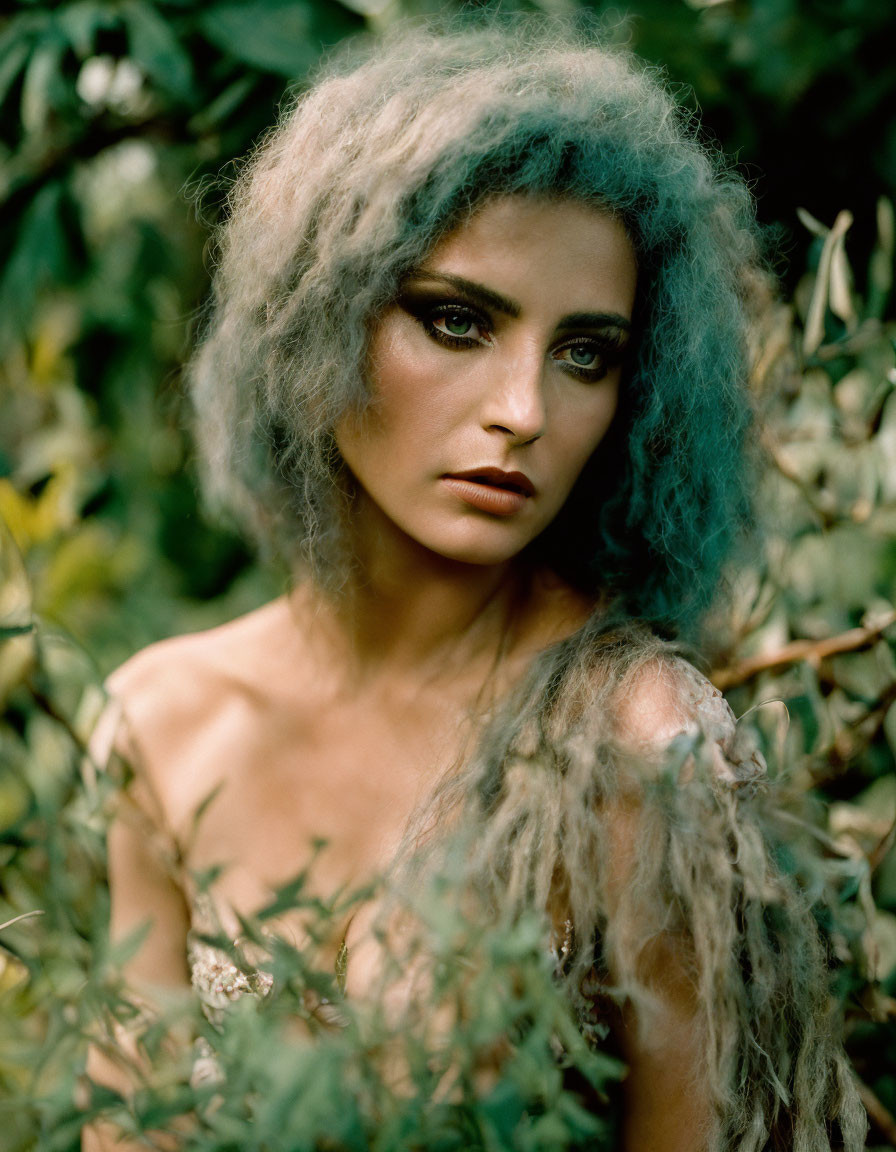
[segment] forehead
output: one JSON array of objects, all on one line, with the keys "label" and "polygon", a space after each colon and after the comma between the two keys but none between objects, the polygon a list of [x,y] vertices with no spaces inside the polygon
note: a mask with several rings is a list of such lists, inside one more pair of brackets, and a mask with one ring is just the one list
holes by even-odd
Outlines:
[{"label": "forehead", "polygon": [[621,220],[606,209],[579,200],[514,194],[491,198],[439,241],[422,267],[463,277],[477,282],[520,301],[525,311],[527,304],[544,304],[548,298],[555,298],[562,311],[588,311],[600,307],[631,315],[638,275],[635,249]]}]

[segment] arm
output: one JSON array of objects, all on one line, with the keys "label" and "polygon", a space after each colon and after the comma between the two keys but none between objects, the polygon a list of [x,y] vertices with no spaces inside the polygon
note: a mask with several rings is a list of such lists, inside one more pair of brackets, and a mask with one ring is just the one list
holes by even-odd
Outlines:
[{"label": "arm", "polygon": [[108,860],[111,903],[110,938],[113,945],[145,926],[147,933],[138,950],[125,965],[125,977],[135,989],[152,997],[153,988],[164,990],[189,987],[189,976],[186,962],[189,915],[183,892],[176,880],[159,826],[147,812],[148,803],[139,797],[145,790],[138,779],[123,799],[108,834]]},{"label": "arm", "polygon": [[[164,817],[143,750],[121,722],[121,711],[113,702],[102,717],[90,746],[96,762],[105,764],[113,754],[121,757],[135,775],[120,797],[108,833],[108,873],[111,899],[110,942],[114,945],[142,930],[146,933],[137,951],[126,961],[122,974],[128,987],[150,1012],[189,987],[186,954],[188,913],[183,893],[174,876],[170,851],[165,851],[168,838],[162,830]],[[139,1062],[132,1039],[119,1029],[113,1043],[95,1044],[89,1050],[87,1072],[92,1079],[125,1095],[133,1090],[133,1073]],[[84,1129],[81,1152],[131,1152],[138,1146],[122,1142],[111,1125],[103,1124]],[[175,1147],[162,1141],[160,1147]]]},{"label": "arm", "polygon": [[[661,856],[666,850],[662,821],[654,823],[658,809],[644,804],[644,796],[635,792],[613,800],[603,817],[612,862],[606,885],[607,917],[614,930],[607,959],[613,984],[639,990],[624,1003],[617,1034],[629,1071],[624,1087],[624,1152],[679,1152],[698,1152],[715,1147],[717,1127],[707,1057],[711,1044],[706,995],[700,996],[700,964],[689,926],[682,922],[682,908],[664,904],[660,898]],[[622,752],[649,769],[652,763],[662,768],[669,745],[679,734],[699,728],[707,739],[706,750],[714,777],[735,788],[742,778],[756,779],[764,773],[762,761],[734,751],[734,719],[721,697],[693,668],[681,661],[662,660],[642,666],[617,700],[615,735]],[[693,764],[686,764],[677,779],[685,790],[693,775]]]},{"label": "arm", "polygon": [[644,974],[645,982],[656,995],[658,1001],[648,1025],[641,1030],[637,1014],[631,1007],[624,1011],[620,1042],[629,1070],[624,1086],[623,1145],[625,1152],[697,1152],[714,1147],[715,1118],[703,1077],[704,1033],[685,959],[669,941],[658,941],[647,960],[650,969]]},{"label": "arm", "polygon": [[[650,1146],[675,1147],[682,1125],[690,1126],[700,1150],[750,1143],[770,1147],[863,1148],[866,1123],[841,1043],[838,1013],[831,1001],[826,952],[799,871],[813,864],[780,824],[777,804],[764,799],[764,764],[715,690],[684,661],[669,661],[628,688],[620,713],[619,735],[637,737],[634,759],[642,774],[634,803],[604,814],[613,831],[606,836],[615,888],[608,896],[608,959],[631,1007],[622,1038],[632,1060],[626,1128],[627,1152]],[[682,717],[681,730],[699,729],[704,743],[673,775],[653,772],[646,737],[661,727],[668,710]],[[781,867],[796,852],[797,867]]]},{"label": "arm", "polygon": [[[693,954],[687,939],[661,925],[649,926],[646,914],[640,924],[637,910],[626,909],[626,917],[637,919],[627,927],[640,935],[645,930],[650,933],[638,950],[635,983],[650,999],[628,999],[614,1031],[629,1070],[623,1086],[623,1152],[702,1152],[714,1146],[715,1119],[705,1075],[706,1036],[696,985]],[[622,900],[622,893],[635,867],[634,855],[641,840],[637,809],[619,806],[608,819],[616,868],[608,894]],[[632,983],[631,974],[621,970],[611,951],[608,959],[612,984],[623,987]],[[623,911],[619,903],[608,908],[609,919]]]}]

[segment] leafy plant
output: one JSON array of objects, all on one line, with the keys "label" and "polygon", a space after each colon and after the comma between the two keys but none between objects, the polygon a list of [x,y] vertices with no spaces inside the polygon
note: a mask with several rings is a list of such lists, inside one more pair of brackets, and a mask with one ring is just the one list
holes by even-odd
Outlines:
[{"label": "leafy plant", "polygon": [[[297,1045],[287,1022],[303,1014],[306,989],[333,981],[308,958],[277,951],[278,994],[232,1013],[222,1032],[195,1018],[234,1089],[219,1103],[214,1087],[188,1089],[186,1075],[146,1088],[134,1107],[90,1093],[81,1076],[87,1037],[97,1020],[133,1016],[105,941],[104,822],[116,781],[86,758],[85,740],[102,702],[101,677],[135,649],[164,635],[218,623],[280,592],[282,576],[259,569],[238,540],[204,521],[196,506],[187,421],[176,380],[207,285],[203,256],[208,219],[218,212],[210,182],[269,125],[288,85],[299,87],[327,45],[441,4],[258,0],[201,4],[193,0],[17,0],[0,19],[0,789],[0,1117],[10,1152],[76,1148],[82,1119],[94,1108],[116,1108],[129,1125],[149,1127],[193,1110],[199,1150],[283,1146],[286,1131],[336,1134],[341,1148],[393,1139],[392,1147],[572,1147],[596,1138],[563,1081],[547,1038],[566,1027],[543,959],[522,924],[506,946],[513,979],[492,987],[490,972],[508,972],[490,953],[477,994],[501,1007],[493,1027],[517,1026],[519,1053],[489,1084],[456,1071],[477,1060],[476,1037],[456,1035],[441,1056],[407,1050],[414,1090],[400,1094],[381,1072],[369,1020]],[[758,185],[762,215],[792,234],[787,300],[775,306],[758,348],[755,393],[764,435],[763,541],[738,562],[727,607],[706,630],[717,683],[755,724],[795,801],[813,806],[807,832],[820,848],[835,904],[818,906],[848,1024],[848,1042],[878,1146],[896,1147],[896,623],[896,325],[893,306],[894,76],[887,57],[895,15],[874,0],[797,9],[787,0],[634,0],[610,18],[609,29],[691,88],[709,127]],[[596,1089],[608,1089],[615,1072],[568,1034],[568,1059]],[[294,1110],[298,1083],[318,1107],[303,1130]],[[205,189],[200,213],[184,210],[184,191]],[[147,1029],[146,1051],[164,1051],[165,1029]],[[800,231],[790,206],[807,204]],[[438,1069],[455,1087],[439,1095]],[[807,240],[810,268],[800,280]]]}]

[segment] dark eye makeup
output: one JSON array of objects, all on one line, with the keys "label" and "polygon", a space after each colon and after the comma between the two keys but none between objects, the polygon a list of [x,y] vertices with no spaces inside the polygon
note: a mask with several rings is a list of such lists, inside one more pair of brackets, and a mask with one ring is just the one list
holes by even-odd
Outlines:
[{"label": "dark eye makeup", "polygon": [[[552,353],[555,360],[559,360],[572,374],[588,380],[600,380],[613,368],[624,362],[630,343],[628,334],[617,328],[608,328],[607,330],[587,336],[575,337],[557,346]],[[569,359],[563,358],[562,353],[569,353]]]},{"label": "dark eye makeup", "polygon": [[[398,304],[409,314],[420,323],[428,334],[437,342],[453,348],[465,349],[481,345],[485,335],[491,331],[492,321],[484,312],[461,300],[446,298],[443,290],[437,293],[429,292],[405,291],[398,297]],[[473,335],[471,329],[478,329],[478,335]],[[436,326],[439,320],[442,326]]]},{"label": "dark eye makeup", "polygon": [[[488,337],[493,330],[493,321],[485,312],[462,299],[447,296],[443,288],[437,291],[408,288],[401,292],[396,302],[421,325],[429,337],[439,344],[460,351],[474,349],[488,343]],[[575,334],[559,342],[551,351],[552,358],[561,363],[569,374],[586,381],[598,381],[624,360],[630,344],[628,331],[608,319],[606,326],[594,332]]]}]

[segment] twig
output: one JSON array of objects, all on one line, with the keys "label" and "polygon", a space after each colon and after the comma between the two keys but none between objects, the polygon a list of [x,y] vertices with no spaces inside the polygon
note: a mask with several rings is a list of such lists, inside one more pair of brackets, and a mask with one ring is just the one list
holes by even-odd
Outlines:
[{"label": "twig", "polygon": [[873,1091],[860,1078],[856,1077],[857,1086],[860,1098],[871,1122],[888,1141],[896,1149],[896,1119],[881,1102]]},{"label": "twig", "polygon": [[844,859],[854,860],[862,855],[858,847],[847,847],[842,840],[838,840],[827,832],[790,812],[783,809],[776,814],[776,818],[781,822],[794,826],[804,833],[811,836],[821,844],[831,855],[840,857]]},{"label": "twig", "polygon": [[868,856],[868,861],[870,872],[873,873],[881,864],[896,841],[896,820],[895,818],[887,833],[883,836],[878,844]]},{"label": "twig", "polygon": [[782,454],[779,445],[766,430],[761,436],[761,443],[768,452],[774,465],[782,476],[797,487],[803,499],[819,521],[820,525],[825,528],[833,527],[837,522],[837,516],[835,510],[823,507],[818,501],[816,489],[801,477],[798,470],[791,465]]},{"label": "twig", "polygon": [[867,318],[857,330],[840,340],[820,345],[813,354],[814,358],[824,362],[844,356],[857,354],[879,339],[883,326],[880,320],[876,318]]},{"label": "twig", "polygon": [[37,909],[19,915],[7,921],[0,925],[0,931],[1,931],[19,922],[32,917],[43,915],[43,910]]},{"label": "twig", "polygon": [[716,669],[710,675],[711,681],[722,690],[744,683],[763,671],[803,661],[816,665],[828,657],[862,648],[879,637],[881,633],[896,622],[896,612],[892,612],[872,626],[855,628],[831,637],[820,640],[799,640],[791,642],[772,652],[749,658],[729,668]]},{"label": "twig", "polygon": [[50,698],[35,685],[30,679],[27,685],[35,702],[44,713],[62,727],[74,744],[80,754],[87,754],[89,750],[83,738],[77,733],[72,724],[64,714],[58,710]]},{"label": "twig", "polygon": [[896,1000],[892,997],[886,996],[878,991],[875,998],[875,1007],[877,1014],[871,1016],[875,1021],[896,1020]]}]

